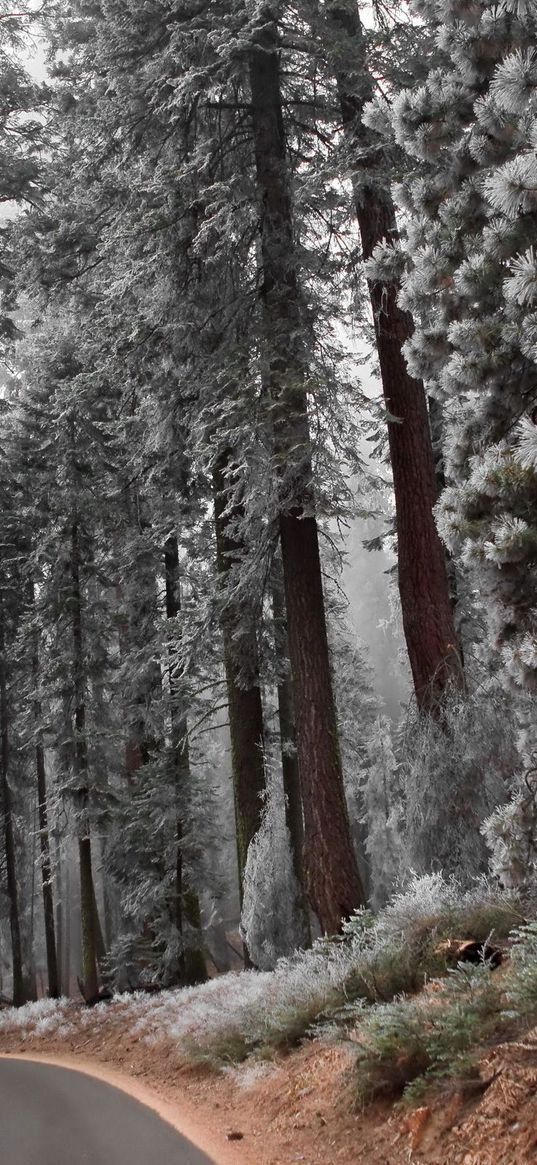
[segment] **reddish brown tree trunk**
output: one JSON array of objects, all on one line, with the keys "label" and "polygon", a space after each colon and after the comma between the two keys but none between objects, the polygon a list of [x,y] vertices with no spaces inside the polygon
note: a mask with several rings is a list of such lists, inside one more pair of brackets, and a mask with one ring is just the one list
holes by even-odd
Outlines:
[{"label": "reddish brown tree trunk", "polygon": [[338,745],[336,715],[330,671],[319,548],[311,480],[312,474],[302,342],[303,328],[301,300],[296,267],[281,98],[277,33],[269,7],[260,13],[260,23],[250,57],[253,132],[261,221],[262,287],[261,299],[268,369],[267,384],[272,408],[275,459],[282,490],[280,529],[299,762],[304,812],[305,846],[305,873],[310,902],[324,932],[339,932],[342,920],[365,900],[350,835]]},{"label": "reddish brown tree trunk", "polygon": [[[463,675],[454,622],[445,554],[434,522],[433,508],[437,499],[434,458],[426,396],[423,383],[410,377],[401,348],[412,333],[412,318],[398,306],[398,286],[370,280],[368,284],[374,322],[383,390],[388,411],[394,419],[387,423],[395,495],[398,545],[398,573],[404,630],[418,707],[441,719],[443,691],[450,680],[461,686]],[[382,156],[373,134],[362,124],[363,107],[373,94],[356,0],[332,0],[327,6],[326,24],[339,95],[344,132],[355,154],[353,174],[356,214],[361,237],[363,257],[369,260],[377,244],[396,238],[395,211],[389,191],[374,179],[374,170],[382,164]]]}]

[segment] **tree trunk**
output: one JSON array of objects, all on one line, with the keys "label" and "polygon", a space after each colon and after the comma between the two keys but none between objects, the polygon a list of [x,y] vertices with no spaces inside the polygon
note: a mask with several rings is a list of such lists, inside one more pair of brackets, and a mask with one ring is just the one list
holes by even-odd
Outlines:
[{"label": "tree trunk", "polygon": [[298,755],[304,810],[306,880],[310,902],[324,932],[339,932],[342,919],[365,901],[351,841],[337,737],[336,713],[330,671],[318,537],[311,480],[312,473],[306,397],[301,300],[296,268],[281,99],[277,32],[269,8],[262,10],[250,57],[253,132],[261,221],[262,290],[260,295],[268,370],[267,381],[273,420],[275,461],[282,492],[279,519],[295,711]]},{"label": "tree trunk", "polygon": [[[184,829],[181,811],[181,801],[185,799],[191,786],[191,779],[187,721],[181,706],[181,698],[170,657],[169,681],[171,712],[171,730],[172,760],[175,780],[177,816],[176,821],[176,861],[174,899],[174,918],[178,933],[184,938],[184,922],[188,924],[192,935],[183,946],[180,964],[180,979],[186,986],[205,981],[207,974],[202,944],[200,908],[197,893],[184,877],[183,846]],[[166,598],[166,614],[168,619],[176,618],[180,610],[180,576],[178,542],[174,534],[166,540],[164,551]],[[191,941],[195,933],[196,941]]]},{"label": "tree trunk", "polygon": [[76,519],[71,526],[71,608],[72,622],[74,722],[75,735],[74,748],[74,762],[77,785],[79,820],[78,825],[79,835],[78,840],[82,944],[82,976],[84,997],[89,1000],[96,997],[99,989],[99,956],[104,950],[97,908],[93,875],[89,815],[89,779],[86,731],[85,696],[80,567],[79,529]]},{"label": "tree trunk", "polygon": [[[260,827],[262,811],[262,799],[265,788],[263,711],[259,679],[256,627],[252,612],[239,610],[231,597],[225,604],[221,619],[224,648],[224,662],[228,701],[235,811],[240,898],[242,903],[243,878],[249,844]],[[233,567],[240,561],[242,545],[234,527],[240,517],[239,506],[230,506],[230,492],[227,475],[231,466],[230,453],[223,453],[213,468],[214,513],[218,569],[224,587]]]},{"label": "tree trunk", "polygon": [[56,897],[55,920],[56,953],[58,972],[58,984],[60,995],[66,994],[63,973],[63,950],[64,938],[63,931],[64,913],[63,896],[64,892],[62,872],[62,862],[59,841],[53,831],[54,850],[57,892]]},{"label": "tree trunk", "polygon": [[52,879],[52,868],[48,827],[46,776],[44,751],[42,742],[38,741],[36,745],[36,765],[41,856],[42,887],[48,980],[48,995],[52,998],[59,998],[61,993],[58,970]]},{"label": "tree trunk", "polygon": [[68,853],[65,865],[64,892],[65,896],[64,917],[64,929],[62,967],[62,972],[63,990],[67,995],[71,995],[71,931],[72,927],[71,920],[72,896],[71,887],[71,873]]},{"label": "tree trunk", "polygon": [[6,871],[6,883],[9,911],[12,957],[13,989],[13,1003],[15,1007],[22,1006],[26,1001],[18,895],[16,871],[15,844],[12,814],[12,801],[9,780],[9,716],[7,698],[7,679],[6,675],[4,613],[3,608],[0,612],[0,743],[1,791]]},{"label": "tree trunk", "polygon": [[[48,994],[50,998],[59,998],[61,994],[58,965],[54,906],[52,866],[48,822],[47,787],[44,749],[40,724],[42,711],[39,693],[39,642],[37,628],[33,633],[33,654],[32,665],[34,689],[34,716],[37,735],[35,749],[40,847],[41,853],[41,873],[48,984]],[[33,605],[34,597],[32,584],[31,589],[31,601]]]},{"label": "tree trunk", "polygon": [[[433,508],[437,499],[434,460],[426,396],[423,383],[410,377],[401,348],[412,333],[412,318],[398,306],[398,286],[373,280],[368,282],[385,402],[391,416],[398,419],[387,422],[395,496],[398,544],[398,573],[404,630],[418,708],[442,719],[442,696],[448,683],[463,684],[463,673],[454,623],[445,553],[434,522]],[[355,207],[365,261],[370,258],[376,245],[396,238],[395,212],[390,193],[382,185],[382,174],[376,182],[374,172],[382,166],[382,149],[362,121],[363,108],[374,92],[368,69],[360,17],[355,0],[329,0],[325,30],[328,34],[345,135],[355,154],[352,173]]]}]

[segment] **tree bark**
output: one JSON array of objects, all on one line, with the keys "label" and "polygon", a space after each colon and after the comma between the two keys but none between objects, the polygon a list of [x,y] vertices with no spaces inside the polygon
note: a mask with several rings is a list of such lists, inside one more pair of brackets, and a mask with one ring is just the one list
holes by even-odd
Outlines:
[{"label": "tree bark", "polygon": [[52,879],[52,868],[48,824],[47,793],[44,749],[42,742],[38,741],[35,751],[38,798],[39,826],[41,854],[42,892],[43,899],[48,985],[48,994],[50,998],[59,998],[61,994],[58,969]]},{"label": "tree bark", "polygon": [[[48,984],[48,995],[52,998],[59,998],[61,994],[56,938],[52,866],[48,820],[47,788],[44,746],[40,724],[42,711],[39,693],[39,638],[37,628],[33,633],[33,651],[32,666],[34,689],[34,716],[37,735],[35,751],[40,847],[41,853],[41,874]],[[31,601],[33,606],[34,598],[34,589],[31,583]]]},{"label": "tree bark", "polygon": [[9,781],[9,719],[5,654],[5,641],[4,612],[3,607],[0,611],[0,738],[1,797],[2,801],[4,842],[6,867],[6,886],[8,899],[12,957],[13,989],[13,1003],[15,1007],[22,1006],[26,1001],[26,995],[24,977],[16,866],[15,845],[12,812],[12,799]]},{"label": "tree bark", "polygon": [[330,671],[317,527],[312,486],[312,474],[305,381],[305,360],[302,348],[303,322],[295,252],[281,98],[277,31],[269,6],[262,10],[250,55],[250,79],[254,146],[261,218],[262,289],[260,296],[268,370],[267,378],[273,421],[275,463],[280,477],[280,511],[279,518],[298,749],[304,811],[306,880],[310,902],[324,932],[339,932],[342,920],[365,900],[351,841],[338,744],[336,714]]},{"label": "tree bark", "polygon": [[[224,662],[227,692],[233,780],[240,898],[242,903],[243,882],[248,846],[260,827],[265,786],[264,755],[264,724],[258,665],[258,649],[255,623],[252,612],[238,610],[231,596],[225,603],[221,621],[224,649]],[[232,569],[241,560],[242,544],[234,526],[240,518],[239,508],[231,504],[228,474],[232,462],[228,452],[220,455],[213,469],[214,514],[218,569],[224,588]]]},{"label": "tree bark", "polygon": [[77,789],[79,820],[78,826],[79,834],[78,840],[82,946],[82,976],[85,999],[92,999],[97,996],[100,982],[99,969],[99,955],[104,949],[97,908],[92,865],[90,826],[88,817],[89,803],[89,780],[86,726],[82,609],[80,573],[80,543],[78,522],[74,519],[71,528],[71,557],[70,561],[71,579],[72,655],[74,711],[74,761]]},{"label": "tree bark", "polygon": [[[395,495],[398,549],[398,575],[404,630],[418,708],[442,720],[442,696],[449,682],[463,686],[463,671],[453,616],[445,553],[434,522],[433,509],[437,499],[434,459],[426,395],[423,383],[410,377],[401,348],[413,331],[411,316],[398,306],[398,285],[369,280],[368,285],[373,316],[384,397],[390,416],[388,434]],[[381,173],[375,182],[375,171],[381,168],[383,155],[372,132],[362,124],[363,105],[373,96],[373,85],[368,69],[363,33],[356,0],[330,0],[326,7],[326,24],[341,110],[344,133],[354,153],[352,176],[356,214],[361,238],[363,258],[368,260],[379,243],[396,239],[397,232],[394,206],[388,189],[383,188]]]},{"label": "tree bark", "polygon": [[58,836],[53,833],[54,851],[56,874],[56,882],[57,888],[55,914],[56,953],[58,973],[58,983],[60,996],[64,993],[63,962],[63,951],[64,937],[63,933],[64,909],[63,896],[64,892],[62,870],[62,861]]},{"label": "tree bark", "polygon": [[72,907],[71,874],[69,859],[69,854],[65,863],[64,893],[65,897],[64,916],[64,929],[62,967],[62,982],[64,993],[70,996],[71,988],[71,911]]},{"label": "tree bark", "polygon": [[[181,706],[181,697],[170,658],[169,681],[171,712],[171,737],[172,759],[175,782],[177,815],[176,820],[176,863],[173,914],[178,933],[184,940],[179,969],[181,982],[188,986],[205,981],[207,977],[201,930],[201,919],[198,895],[184,874],[183,846],[184,828],[181,810],[181,803],[191,786],[191,779],[187,721]],[[170,535],[166,541],[164,551],[166,600],[166,614],[168,619],[176,618],[180,610],[180,572],[178,543],[175,535]],[[192,932],[192,936],[185,944],[184,937],[185,921]]]}]

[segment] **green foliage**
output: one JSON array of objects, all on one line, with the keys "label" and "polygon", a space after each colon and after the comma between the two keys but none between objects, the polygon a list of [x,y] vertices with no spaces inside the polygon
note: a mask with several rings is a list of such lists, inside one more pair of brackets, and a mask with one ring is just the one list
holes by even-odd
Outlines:
[{"label": "green foliage", "polygon": [[501,1030],[503,1024],[501,983],[485,963],[475,967],[460,965],[442,981],[434,980],[425,993],[413,1000],[402,999],[377,1007],[361,1020],[357,1035],[359,1049],[356,1064],[358,1101],[362,1103],[378,1097],[394,1097],[402,1094],[415,1100],[419,1088],[408,1089],[413,1082],[420,1081],[420,1086],[447,1076],[461,1076],[473,1071],[480,1044]]},{"label": "green foliage", "polygon": [[515,1016],[523,1016],[530,1019],[537,1014],[537,922],[532,922],[516,932],[514,946],[512,952],[512,966],[506,993],[508,1004]]}]

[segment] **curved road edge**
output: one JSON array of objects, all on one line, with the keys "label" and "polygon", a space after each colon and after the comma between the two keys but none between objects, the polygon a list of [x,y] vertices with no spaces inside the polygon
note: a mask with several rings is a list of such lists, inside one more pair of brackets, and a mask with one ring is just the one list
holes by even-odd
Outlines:
[{"label": "curved road edge", "polygon": [[[0,1052],[0,1060],[30,1062],[65,1068],[94,1078],[123,1092],[157,1114],[164,1121],[211,1159],[215,1165],[250,1165],[244,1152],[239,1153],[230,1145],[218,1143],[218,1137],[202,1126],[196,1118],[194,1106],[189,1105],[189,1112],[184,1111],[181,1101],[173,1102],[165,1099],[150,1085],[142,1084],[138,1078],[116,1068],[112,1068],[100,1061],[73,1054],[62,1055],[18,1052]],[[199,1119],[203,1119],[200,1112]]]}]

